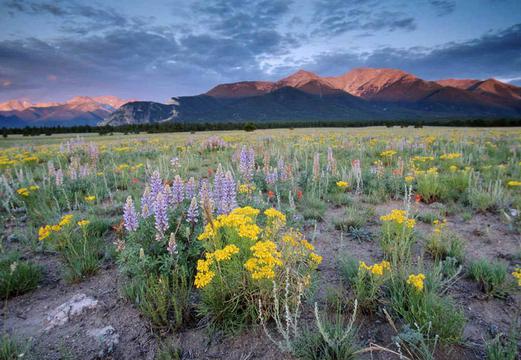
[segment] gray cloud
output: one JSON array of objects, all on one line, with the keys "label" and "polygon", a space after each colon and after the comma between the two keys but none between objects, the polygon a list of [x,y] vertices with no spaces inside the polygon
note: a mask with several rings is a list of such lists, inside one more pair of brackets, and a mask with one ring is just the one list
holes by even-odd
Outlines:
[{"label": "gray cloud", "polygon": [[456,6],[456,2],[453,0],[429,0],[429,3],[435,8],[437,16],[444,16],[449,14],[453,12]]},{"label": "gray cloud", "polygon": [[370,0],[363,0],[359,2],[352,1],[330,0],[320,0],[315,3],[314,21],[317,25],[312,33],[323,36],[339,35],[347,32],[358,31],[366,33],[369,31],[398,31],[396,30],[410,31],[415,30],[417,26],[414,18],[402,12],[387,9],[381,5],[378,1]]},{"label": "gray cloud", "polygon": [[35,15],[47,15],[58,18],[61,22],[59,27],[61,31],[68,33],[85,34],[94,31],[104,30],[110,28],[133,28],[142,26],[146,23],[145,18],[135,17],[128,17],[115,9],[111,7],[96,5],[98,4],[89,5],[73,0],[48,0],[44,1],[22,0],[9,0],[5,5],[12,17],[20,14]]},{"label": "gray cloud", "polygon": [[[323,75],[336,75],[358,66],[387,67],[401,68],[427,78],[450,77],[484,77],[495,76],[517,80],[521,75],[521,24],[501,31],[490,32],[477,39],[430,48],[419,47],[399,48],[390,46],[373,51],[360,52],[359,48],[295,56],[292,51],[310,40],[319,41],[346,33],[353,39],[391,31],[413,31],[416,27],[416,20],[404,12],[396,11],[377,0],[313,0],[312,13],[293,13],[292,2],[283,0],[197,0],[180,10],[183,14],[173,24],[165,23],[157,24],[153,18],[131,17],[118,10],[97,4],[84,5],[78,1],[52,0],[11,0],[3,4],[14,15],[46,16],[57,21],[61,33],[48,38],[16,38],[0,41],[0,100],[15,97],[28,96],[37,99],[48,96],[63,97],[79,94],[111,93],[122,96],[161,100],[168,96],[200,93],[221,82],[278,78],[297,70],[295,66],[281,66],[274,69],[266,64],[273,60],[287,64],[295,64]],[[429,0],[434,11],[441,16],[455,9],[450,0]]]},{"label": "gray cloud", "polygon": [[422,77],[433,79],[445,77],[474,77],[485,78],[494,76],[509,78],[521,76],[521,23],[501,31],[488,33],[479,38],[463,42],[453,42],[434,48],[414,47],[406,49],[400,49],[388,47],[371,52],[356,53],[350,52],[334,52],[324,53],[315,57],[304,66],[324,74],[339,74],[351,68],[360,66],[397,68],[412,72]]}]

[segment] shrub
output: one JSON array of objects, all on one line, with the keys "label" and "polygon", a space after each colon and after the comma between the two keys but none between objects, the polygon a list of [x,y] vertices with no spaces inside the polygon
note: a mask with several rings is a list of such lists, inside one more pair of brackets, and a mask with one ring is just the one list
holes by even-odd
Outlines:
[{"label": "shrub", "polygon": [[461,263],[464,257],[464,243],[457,235],[445,229],[446,221],[441,222],[435,219],[433,231],[428,238],[426,245],[427,252],[437,261],[441,261],[448,257],[456,258]]},{"label": "shrub", "polygon": [[390,263],[384,260],[384,261],[369,266],[364,262],[360,260],[356,276],[351,278],[351,282],[354,295],[362,311],[367,312],[371,312],[375,311],[378,303],[380,301],[383,294],[383,286],[389,278],[389,276],[391,269]]},{"label": "shrub", "polygon": [[169,274],[150,275],[143,281],[138,281],[130,282],[125,288],[128,296],[133,299],[140,311],[151,321],[152,325],[159,328],[176,329],[180,327],[186,319],[188,313],[189,303],[189,299],[191,287],[189,274],[185,268],[180,265]]},{"label": "shrub", "polygon": [[501,262],[495,261],[490,261],[486,259],[474,260],[469,264],[468,273],[471,278],[479,283],[481,288],[486,294],[498,297],[504,297],[506,294],[507,286],[507,266]]},{"label": "shrub", "polygon": [[518,359],[518,348],[517,344],[519,337],[519,333],[512,331],[509,335],[499,334],[493,339],[485,343],[485,351],[487,360],[514,360]]},{"label": "shrub", "polygon": [[416,179],[417,183],[417,187],[416,191],[421,197],[421,199],[427,203],[431,203],[436,201],[446,196],[447,189],[441,181],[439,177],[437,168],[431,168],[426,171],[418,171]]},{"label": "shrub", "polygon": [[309,197],[305,197],[301,204],[301,209],[302,215],[304,219],[308,219],[321,220],[323,217],[326,210],[326,203],[320,199]]},{"label": "shrub", "polygon": [[393,266],[396,265],[401,264],[410,260],[412,246],[415,241],[414,232],[415,220],[408,217],[406,210],[395,210],[388,214],[380,217],[383,222],[381,233],[381,238],[380,243],[383,251],[390,260]]},{"label": "shrub", "polygon": [[24,346],[23,347],[22,343],[16,340],[7,334],[5,334],[0,337],[0,360],[15,360],[24,357],[29,347],[28,345]]},{"label": "shrub", "polygon": [[365,208],[361,208],[350,206],[345,209],[345,212],[343,216],[339,218],[335,218],[333,221],[335,228],[338,229],[347,230],[351,228],[359,229],[366,225],[368,221],[368,218],[373,214],[370,210]]},{"label": "shrub", "polygon": [[19,255],[15,253],[11,253],[3,256],[0,259],[0,298],[8,298],[12,296],[16,296],[32,290],[36,288],[41,278],[41,268],[29,262],[21,260]]},{"label": "shrub", "polygon": [[314,253],[314,247],[297,231],[284,229],[286,221],[286,216],[274,209],[264,211],[266,225],[262,228],[256,223],[259,210],[249,207],[235,209],[227,215],[221,215],[214,219],[210,219],[203,232],[198,238],[202,241],[205,249],[204,257],[198,260],[195,285],[201,292],[200,314],[208,318],[211,323],[229,332],[233,332],[258,319],[258,302],[262,300],[263,306],[270,315],[274,305],[271,296],[272,281],[283,279],[286,270],[291,278],[287,282],[290,287],[289,294],[295,294],[298,284],[310,285],[311,276],[315,268],[321,261],[321,257]]},{"label": "shrub", "polygon": [[420,329],[429,329],[431,336],[438,336],[440,340],[445,343],[456,343],[460,341],[465,323],[465,318],[463,312],[455,307],[450,299],[446,296],[440,296],[433,290],[437,288],[437,285],[428,286],[425,284],[426,276],[421,273],[419,274],[411,274],[406,278],[401,275],[393,274],[389,287],[389,291],[391,307],[396,315],[400,316],[410,327],[414,326]]},{"label": "shrub", "polygon": [[357,309],[356,304],[353,313],[349,322],[346,321],[343,314],[338,310],[333,316],[327,314],[320,316],[318,308],[315,303],[315,328],[310,328],[304,329],[295,341],[293,353],[297,358],[307,360],[336,360],[340,359],[344,360],[357,359],[360,348],[357,343],[357,329],[354,324]]},{"label": "shrub", "polygon": [[[87,277],[95,274],[99,269],[104,252],[104,244],[98,226],[91,226],[91,222],[86,219],[75,221],[73,214],[63,216],[57,224],[41,226],[39,230],[39,240],[44,241],[56,249],[64,257],[66,268],[66,278],[72,282],[77,282]],[[98,225],[98,222],[93,223]]]}]

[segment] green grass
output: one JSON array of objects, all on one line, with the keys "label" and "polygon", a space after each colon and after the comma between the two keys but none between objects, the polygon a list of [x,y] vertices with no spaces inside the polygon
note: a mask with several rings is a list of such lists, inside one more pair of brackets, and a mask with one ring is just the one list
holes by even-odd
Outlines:
[{"label": "green grass", "polygon": [[15,253],[8,254],[0,255],[0,298],[7,298],[28,292],[36,288],[42,276],[40,267],[35,265],[30,262],[21,259],[19,255]]}]

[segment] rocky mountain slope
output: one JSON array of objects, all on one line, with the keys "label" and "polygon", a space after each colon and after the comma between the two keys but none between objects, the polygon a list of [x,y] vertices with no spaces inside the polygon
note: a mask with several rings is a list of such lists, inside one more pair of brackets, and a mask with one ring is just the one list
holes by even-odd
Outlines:
[{"label": "rocky mountain slope", "polygon": [[521,88],[492,79],[483,81],[450,79],[435,81],[426,81],[402,70],[388,69],[357,68],[336,77],[321,77],[316,74],[302,70],[276,82],[258,81],[249,81],[217,85],[203,95],[172,98],[172,103],[168,105],[150,102],[129,102],[102,121],[101,125],[140,124],[170,121],[179,122],[226,122],[309,121],[351,121],[428,118],[509,117],[521,117]]},{"label": "rocky mountain slope", "polygon": [[0,127],[46,126],[52,126],[95,125],[120,107],[128,101],[114,96],[102,96],[98,97],[76,96],[63,103],[52,102],[48,103],[38,103],[34,104],[26,100],[11,100],[0,104]]}]

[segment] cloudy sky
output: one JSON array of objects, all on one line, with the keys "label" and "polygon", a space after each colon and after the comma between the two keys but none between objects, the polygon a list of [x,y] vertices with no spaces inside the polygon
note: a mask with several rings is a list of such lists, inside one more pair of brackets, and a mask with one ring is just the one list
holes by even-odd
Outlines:
[{"label": "cloudy sky", "polygon": [[246,80],[271,80],[283,77],[301,68],[323,75],[338,75],[359,66],[400,68],[427,79],[454,77],[467,78],[496,78],[521,85],[521,0],[513,0],[202,0],[180,1],[107,0],[103,1],[57,0],[0,0],[0,101],[22,97],[35,101],[65,100],[75,95],[116,95],[121,97],[163,101],[172,96],[199,94],[219,83]]}]

